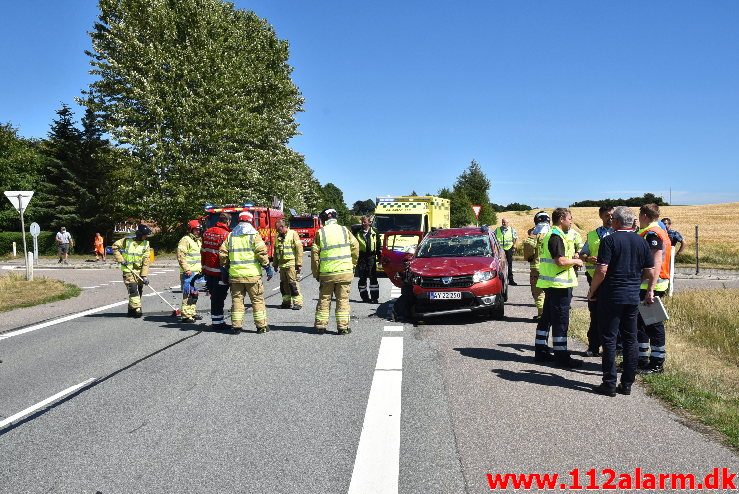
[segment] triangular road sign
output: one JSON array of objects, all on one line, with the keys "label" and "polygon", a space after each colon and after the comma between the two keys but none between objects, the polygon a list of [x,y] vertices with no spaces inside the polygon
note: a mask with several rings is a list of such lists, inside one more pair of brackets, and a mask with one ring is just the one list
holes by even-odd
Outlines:
[{"label": "triangular road sign", "polygon": [[479,218],[479,214],[481,210],[481,205],[473,205],[471,206],[476,217],[477,218]]},{"label": "triangular road sign", "polygon": [[4,194],[18,211],[25,210],[31,199],[35,191],[5,191]]}]

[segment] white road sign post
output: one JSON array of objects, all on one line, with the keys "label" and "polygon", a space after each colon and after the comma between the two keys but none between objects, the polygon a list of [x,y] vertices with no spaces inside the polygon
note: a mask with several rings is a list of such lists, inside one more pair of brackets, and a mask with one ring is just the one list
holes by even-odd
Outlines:
[{"label": "white road sign post", "polygon": [[26,266],[26,270],[28,270],[28,259],[26,242],[25,237],[24,212],[34,193],[34,191],[5,191],[4,193],[14,207],[19,211],[21,219],[21,230],[23,242],[23,249]]},{"label": "white road sign post", "polygon": [[35,221],[30,225],[29,230],[33,238],[33,248],[34,260],[37,265],[38,263],[38,237],[40,233],[40,226]]}]

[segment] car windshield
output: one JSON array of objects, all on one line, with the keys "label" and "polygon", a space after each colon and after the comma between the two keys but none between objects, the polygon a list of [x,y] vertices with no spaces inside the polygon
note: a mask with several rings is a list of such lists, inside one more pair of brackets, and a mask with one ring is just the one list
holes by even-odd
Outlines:
[{"label": "car windshield", "polygon": [[416,257],[420,258],[443,257],[492,257],[492,250],[488,236],[478,235],[476,236],[460,236],[440,238],[434,237],[430,237],[424,240],[418,248]]},{"label": "car windshield", "polygon": [[378,233],[384,233],[390,231],[421,231],[421,214],[394,214],[392,215],[375,215],[374,226]]},{"label": "car windshield", "polygon": [[290,228],[296,229],[297,228],[313,228],[314,224],[313,218],[291,218],[289,224],[290,222]]}]

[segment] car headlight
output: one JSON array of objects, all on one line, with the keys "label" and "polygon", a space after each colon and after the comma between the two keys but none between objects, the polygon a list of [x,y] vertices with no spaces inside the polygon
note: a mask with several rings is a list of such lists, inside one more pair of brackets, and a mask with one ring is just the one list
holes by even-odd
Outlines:
[{"label": "car headlight", "polygon": [[476,271],[473,275],[473,282],[476,283],[487,281],[493,278],[494,276],[493,272],[489,271]]}]

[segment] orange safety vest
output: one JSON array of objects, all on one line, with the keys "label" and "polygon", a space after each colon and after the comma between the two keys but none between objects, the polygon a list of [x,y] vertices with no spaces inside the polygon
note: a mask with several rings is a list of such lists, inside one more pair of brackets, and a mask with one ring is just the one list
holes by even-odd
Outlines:
[{"label": "orange safety vest", "polygon": [[667,232],[660,227],[656,223],[649,225],[646,229],[638,231],[640,236],[645,237],[647,233],[651,231],[656,233],[662,241],[663,245],[663,260],[659,276],[660,279],[670,279],[670,263],[672,246]]}]

